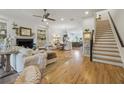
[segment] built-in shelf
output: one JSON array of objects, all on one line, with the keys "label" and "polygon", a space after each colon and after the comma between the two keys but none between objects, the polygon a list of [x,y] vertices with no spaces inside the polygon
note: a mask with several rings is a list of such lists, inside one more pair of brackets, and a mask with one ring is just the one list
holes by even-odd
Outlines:
[{"label": "built-in shelf", "polygon": [[46,41],[46,30],[38,29],[37,32],[37,45],[40,47],[45,45]]}]

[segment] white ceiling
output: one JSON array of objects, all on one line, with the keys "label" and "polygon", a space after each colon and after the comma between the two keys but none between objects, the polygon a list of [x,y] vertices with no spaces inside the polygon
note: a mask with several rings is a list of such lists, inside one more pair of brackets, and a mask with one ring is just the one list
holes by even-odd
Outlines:
[{"label": "white ceiling", "polygon": [[[67,24],[69,28],[70,26],[70,28],[75,26],[76,27],[80,26],[82,22],[83,18],[85,18],[93,16],[95,13],[96,12],[101,10],[102,9],[98,10],[100,9],[49,9],[47,10],[50,14],[49,18],[50,17],[51,17],[57,20],[55,22],[49,21],[48,20],[49,25],[54,26],[60,28],[61,28],[66,25],[67,27]],[[0,15],[6,16],[10,18],[16,19],[16,20],[20,19],[18,20],[23,20],[34,24],[36,25],[41,24],[41,19],[39,18],[34,17],[31,15],[41,15],[42,17],[43,13],[43,9],[0,9]],[[85,11],[88,11],[89,13],[87,16],[85,13]],[[64,21],[63,22],[59,19],[62,18],[64,18]],[[73,21],[70,20],[73,19]]]}]

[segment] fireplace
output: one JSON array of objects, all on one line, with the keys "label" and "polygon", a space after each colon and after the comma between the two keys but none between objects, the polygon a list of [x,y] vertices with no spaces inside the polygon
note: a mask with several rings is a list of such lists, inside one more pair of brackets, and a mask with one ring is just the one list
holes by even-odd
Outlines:
[{"label": "fireplace", "polygon": [[16,39],[16,45],[25,47],[26,48],[33,48],[33,39]]}]

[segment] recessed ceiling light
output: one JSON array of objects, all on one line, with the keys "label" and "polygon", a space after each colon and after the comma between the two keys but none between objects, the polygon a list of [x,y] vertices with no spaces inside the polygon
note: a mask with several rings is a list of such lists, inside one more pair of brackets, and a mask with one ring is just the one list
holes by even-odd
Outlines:
[{"label": "recessed ceiling light", "polygon": [[90,13],[87,11],[85,11],[86,16],[88,14]]},{"label": "recessed ceiling light", "polygon": [[64,21],[64,18],[59,19],[62,21]]}]

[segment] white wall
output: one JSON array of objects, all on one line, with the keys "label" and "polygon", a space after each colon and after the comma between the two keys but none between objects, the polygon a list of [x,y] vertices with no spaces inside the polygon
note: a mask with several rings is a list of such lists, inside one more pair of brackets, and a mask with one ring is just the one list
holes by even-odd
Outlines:
[{"label": "white wall", "polygon": [[94,17],[91,17],[83,19],[83,25],[82,23],[83,31],[86,29],[89,29],[91,32],[94,28],[95,30],[95,18]]},{"label": "white wall", "polygon": [[108,18],[108,13],[107,15],[108,10],[102,10],[104,11],[100,11],[96,13],[96,17],[99,17],[97,16],[101,15],[101,20],[107,20]]},{"label": "white wall", "polygon": [[[117,28],[121,38],[124,43],[124,10],[120,9],[118,10],[114,9],[116,10],[109,10],[115,24]],[[119,49],[122,59],[123,63],[124,61],[124,47],[121,47],[120,43],[117,37],[117,34],[116,36],[115,34],[118,45]]]},{"label": "white wall", "polygon": [[110,12],[114,21],[114,22],[116,25],[120,35],[123,41],[124,41],[124,10],[118,9],[120,10],[111,10]]}]

